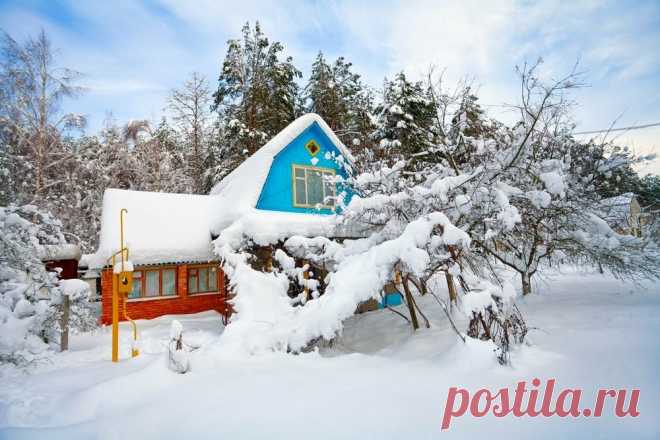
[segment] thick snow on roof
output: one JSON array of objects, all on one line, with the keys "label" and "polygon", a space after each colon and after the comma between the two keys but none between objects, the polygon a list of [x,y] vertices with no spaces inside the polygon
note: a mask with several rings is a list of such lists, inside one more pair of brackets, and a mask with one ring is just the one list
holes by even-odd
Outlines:
[{"label": "thick snow on roof", "polygon": [[[219,196],[221,200],[217,208],[214,227],[214,231],[218,232],[239,218],[254,212],[263,186],[268,176],[274,157],[287,146],[306,129],[316,122],[350,164],[355,160],[349,151],[320,116],[313,113],[308,113],[296,119],[257,151],[221,181],[213,187],[210,194]],[[312,217],[318,219],[318,215],[302,214],[292,214],[291,218]]]},{"label": "thick snow on roof", "polygon": [[629,192],[620,195],[608,198],[601,200],[601,205],[604,207],[624,207],[628,208],[635,197],[635,193]]},{"label": "thick snow on roof", "polygon": [[81,257],[81,250],[78,245],[70,244],[60,244],[58,245],[43,245],[38,248],[38,255],[42,261],[57,260],[79,260]]},{"label": "thick snow on roof", "polygon": [[200,195],[146,192],[109,189],[104,193],[102,219],[99,247],[96,253],[86,258],[90,269],[106,266],[106,259],[120,249],[120,210],[125,207],[128,211],[124,217],[125,242],[129,249],[131,261],[135,264],[143,264],[192,261],[199,262],[214,260],[211,243],[210,223],[212,218],[211,210],[216,198],[212,196]]}]

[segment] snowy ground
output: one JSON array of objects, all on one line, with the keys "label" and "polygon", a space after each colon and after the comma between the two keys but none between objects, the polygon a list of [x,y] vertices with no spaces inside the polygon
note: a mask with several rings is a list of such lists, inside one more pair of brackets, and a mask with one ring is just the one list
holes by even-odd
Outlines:
[{"label": "snowy ground", "polygon": [[[140,323],[143,355],[130,361],[126,350],[119,365],[110,364],[110,332],[73,337],[71,352],[57,355],[27,376],[6,368],[0,370],[0,438],[22,439],[135,438],[378,438],[659,438],[660,424],[660,283],[637,286],[618,282],[599,274],[582,274],[568,270],[537,285],[537,293],[519,303],[529,325],[538,328],[530,333],[531,346],[523,347],[513,354],[511,367],[501,367],[482,346],[460,344],[434,302],[422,302],[434,327],[412,334],[402,319],[384,310],[350,318],[342,338],[329,349],[300,356],[272,355],[242,359],[226,357],[217,347],[221,330],[219,316],[209,313],[180,318],[184,326],[184,341],[201,346],[191,357],[192,372],[180,376],[167,370],[165,351],[171,317]],[[639,418],[615,419],[609,405],[601,418],[474,418],[468,415],[453,420],[449,431],[439,431],[449,387],[498,389],[535,378],[557,380],[557,386],[583,388],[588,403],[598,388],[640,388]]]}]

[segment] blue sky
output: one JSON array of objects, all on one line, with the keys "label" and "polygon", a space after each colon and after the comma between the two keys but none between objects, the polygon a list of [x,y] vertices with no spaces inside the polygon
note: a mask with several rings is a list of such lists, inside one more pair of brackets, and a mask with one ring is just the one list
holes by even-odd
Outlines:
[{"label": "blue sky", "polygon": [[[300,69],[306,74],[316,53],[321,49],[330,59],[343,54],[370,85],[379,86],[384,77],[401,70],[419,78],[431,64],[445,69],[448,85],[468,76],[478,87],[481,100],[491,114],[506,119],[500,104],[516,102],[517,93],[514,65],[544,57],[544,76],[555,77],[566,73],[578,58],[588,86],[575,94],[578,103],[574,116],[580,131],[608,127],[616,118],[621,126],[660,122],[660,1],[638,1],[530,2],[508,1],[381,1],[207,1],[152,0],[148,1],[0,1],[0,27],[19,40],[44,28],[60,51],[62,65],[83,72],[87,93],[74,102],[65,103],[66,110],[87,114],[90,132],[98,129],[110,111],[119,123],[132,118],[158,118],[162,113],[166,95],[193,71],[204,73],[214,87],[228,39],[237,37],[245,21],[260,20],[268,37],[281,41]],[[618,138],[639,152],[660,152],[660,127],[623,133]],[[643,169],[647,172],[660,172],[659,161]]]}]

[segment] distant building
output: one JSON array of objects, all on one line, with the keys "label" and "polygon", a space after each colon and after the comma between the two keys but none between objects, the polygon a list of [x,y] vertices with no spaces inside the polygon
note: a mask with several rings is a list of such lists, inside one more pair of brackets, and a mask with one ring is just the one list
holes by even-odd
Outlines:
[{"label": "distant building", "polygon": [[641,237],[643,233],[643,226],[650,223],[649,215],[643,212],[636,195],[632,193],[627,193],[602,200],[600,206],[603,217],[608,223],[617,233]]}]

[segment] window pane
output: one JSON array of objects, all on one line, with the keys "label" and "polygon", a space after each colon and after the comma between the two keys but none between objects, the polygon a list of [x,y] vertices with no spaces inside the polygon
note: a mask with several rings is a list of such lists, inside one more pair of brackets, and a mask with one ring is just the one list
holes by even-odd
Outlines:
[{"label": "window pane", "polygon": [[145,296],[148,297],[159,296],[159,271],[151,271],[146,271],[146,289]]},{"label": "window pane", "polygon": [[218,273],[217,268],[213,267],[210,269],[209,278],[209,290],[212,291],[217,291],[217,285]]},{"label": "window pane", "polygon": [[304,168],[294,168],[295,176],[295,177],[304,178],[305,176],[305,172]]},{"label": "window pane", "polygon": [[323,203],[323,186],[322,173],[318,171],[308,170],[307,177],[308,204],[313,205],[320,203]]},{"label": "window pane", "polygon": [[209,290],[208,287],[208,275],[209,269],[207,268],[200,268],[199,271],[199,291],[202,292],[206,292]]},{"label": "window pane", "polygon": [[188,292],[190,293],[194,293],[198,292],[197,287],[197,269],[193,269],[188,271]]},{"label": "window pane", "polygon": [[142,274],[140,271],[136,271],[134,272],[133,273],[133,281],[132,290],[127,297],[131,299],[135,298],[139,298],[141,295],[141,286]]},{"label": "window pane", "polygon": [[176,295],[175,274],[175,269],[167,269],[162,271],[162,284],[163,282],[162,291],[162,295]]},{"label": "window pane", "polygon": [[305,184],[304,180],[299,179],[295,179],[295,193],[296,199],[295,197],[296,204],[303,205],[307,204],[305,189]]},{"label": "window pane", "polygon": [[325,200],[324,204],[332,206],[334,206],[335,186],[334,182],[326,181],[324,183],[325,196]]}]

